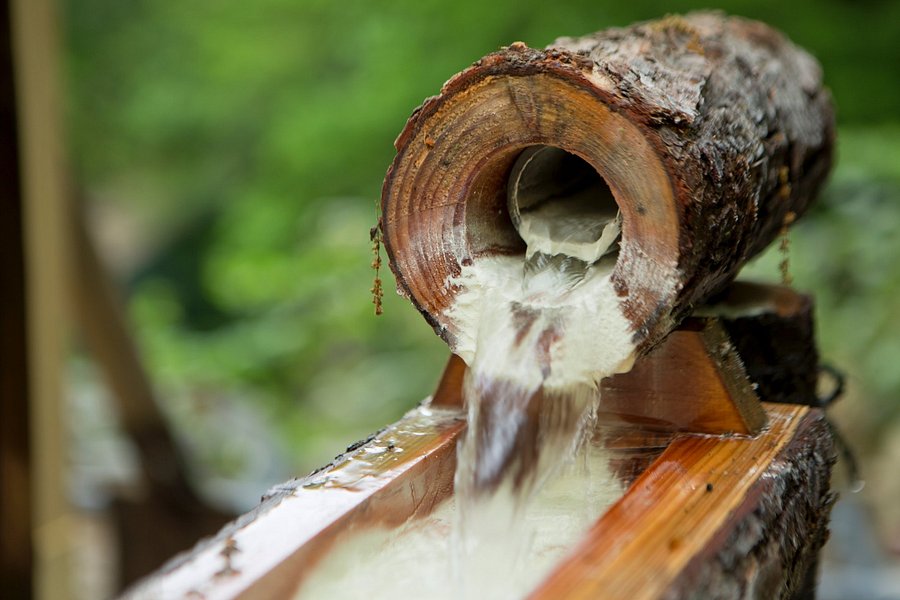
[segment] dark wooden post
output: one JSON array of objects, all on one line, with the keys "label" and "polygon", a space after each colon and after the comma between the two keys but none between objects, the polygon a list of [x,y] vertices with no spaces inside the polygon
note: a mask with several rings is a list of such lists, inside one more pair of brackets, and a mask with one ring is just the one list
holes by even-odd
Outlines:
[{"label": "dark wooden post", "polygon": [[6,598],[26,598],[32,595],[32,572],[30,454],[25,278],[25,267],[22,202],[17,135],[17,116],[13,68],[10,15],[8,2],[3,1],[0,11],[0,127],[0,247],[0,533],[0,589]]}]

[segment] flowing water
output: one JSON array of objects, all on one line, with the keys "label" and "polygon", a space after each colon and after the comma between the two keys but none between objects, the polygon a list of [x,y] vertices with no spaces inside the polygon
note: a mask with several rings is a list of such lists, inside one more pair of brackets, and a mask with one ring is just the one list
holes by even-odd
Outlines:
[{"label": "flowing water", "polygon": [[[464,597],[483,597],[471,587],[485,588],[484,578],[473,577],[481,546],[491,547],[498,536],[506,540],[505,556],[514,563],[528,553],[529,542],[519,536],[523,513],[585,446],[586,433],[594,430],[601,378],[630,369],[635,353],[628,324],[611,280],[621,226],[619,211],[606,184],[587,163],[556,148],[535,147],[525,151],[513,167],[508,189],[510,216],[527,246],[525,257],[480,257],[449,283],[460,287],[449,315],[459,331],[454,349],[470,366],[464,383],[464,398],[468,414],[468,429],[459,445],[454,495],[458,514],[454,536],[457,577],[466,587]],[[518,597],[506,591],[494,597]],[[591,503],[588,494],[580,502]]]},{"label": "flowing water", "polygon": [[299,592],[296,600],[327,599],[401,600],[411,598],[437,600],[522,599],[539,584],[611,503],[621,496],[622,484],[608,471],[608,452],[599,446],[584,445],[559,472],[515,511],[509,490],[500,490],[490,497],[487,508],[476,513],[482,535],[471,539],[464,553],[459,553],[455,538],[460,516],[458,501],[451,496],[426,517],[413,520],[398,528],[373,528],[358,532],[343,540],[313,570]]},{"label": "flowing water", "polygon": [[[305,597],[339,597],[341,591],[331,583],[359,579],[368,597],[477,598],[521,598],[529,592],[622,489],[608,471],[609,454],[586,440],[594,429],[600,379],[630,369],[635,356],[631,330],[611,281],[621,223],[612,195],[597,174],[576,157],[554,148],[538,147],[525,151],[514,166],[509,184],[510,214],[527,247],[525,256],[478,257],[446,284],[458,289],[447,316],[455,326],[453,349],[468,365],[463,392],[468,418],[467,431],[459,443],[453,497],[429,517],[392,532],[371,532],[316,572]],[[375,556],[390,557],[385,574],[346,565],[366,563],[357,555],[354,559],[345,552],[373,552]]]},{"label": "flowing water", "polygon": [[582,160],[556,148],[537,146],[524,151],[511,172],[508,191],[510,215],[527,247],[524,257],[484,257],[463,268],[461,275],[449,282],[461,290],[448,314],[460,331],[454,349],[470,366],[463,391],[470,426],[459,450],[459,463],[455,484],[466,524],[466,511],[505,482],[523,499],[577,450],[583,433],[591,426],[601,378],[631,368],[634,349],[630,341],[630,328],[622,313],[611,280],[621,226],[618,209],[602,179]]}]

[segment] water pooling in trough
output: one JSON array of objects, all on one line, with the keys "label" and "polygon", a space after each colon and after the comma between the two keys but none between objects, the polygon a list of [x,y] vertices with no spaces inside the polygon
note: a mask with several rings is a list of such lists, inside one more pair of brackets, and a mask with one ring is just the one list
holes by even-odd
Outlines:
[{"label": "water pooling in trough", "polygon": [[632,334],[611,281],[621,224],[617,205],[603,179],[584,161],[555,147],[537,146],[524,151],[511,171],[508,188],[510,216],[528,247],[524,257],[497,256],[477,258],[446,284],[461,288],[448,314],[458,333],[453,349],[469,366],[463,388],[469,426],[459,444],[453,497],[428,517],[394,531],[373,531],[353,538],[316,570],[302,597],[352,597],[364,588],[368,597],[479,598],[519,598],[527,594],[623,490],[608,469],[609,455],[598,445],[587,443],[585,433],[593,430],[600,379],[630,369],[634,359]]},{"label": "water pooling in trough", "polygon": [[435,600],[484,599],[515,599],[524,597],[543,580],[607,508],[622,495],[622,483],[608,471],[608,451],[598,446],[586,444],[544,486],[514,508],[511,496],[502,493],[492,496],[491,510],[478,512],[479,516],[516,514],[515,526],[510,528],[510,518],[483,519],[477,524],[480,528],[479,544],[460,555],[452,542],[460,516],[458,500],[451,496],[426,517],[411,520],[399,528],[368,528],[343,539],[313,570],[297,595],[297,600],[320,599],[343,599],[394,600],[416,598]]}]

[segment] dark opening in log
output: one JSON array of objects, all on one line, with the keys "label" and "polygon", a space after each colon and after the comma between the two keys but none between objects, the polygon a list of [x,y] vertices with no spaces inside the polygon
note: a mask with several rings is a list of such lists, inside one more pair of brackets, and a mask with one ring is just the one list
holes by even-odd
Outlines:
[{"label": "dark opening in log", "polygon": [[578,156],[552,146],[540,145],[528,148],[519,155],[512,169],[507,186],[507,199],[510,216],[521,237],[531,248],[550,254],[563,253],[592,263],[609,250],[614,250],[618,233],[617,216],[619,212],[618,205],[607,183],[596,170]]}]

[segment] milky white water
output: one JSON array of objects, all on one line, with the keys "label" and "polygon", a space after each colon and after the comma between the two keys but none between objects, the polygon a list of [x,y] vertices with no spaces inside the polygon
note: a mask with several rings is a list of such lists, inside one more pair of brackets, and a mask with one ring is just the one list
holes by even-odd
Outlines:
[{"label": "milky white water", "polygon": [[477,525],[484,534],[460,557],[451,541],[455,534],[459,516],[457,504],[452,497],[443,503],[430,515],[394,529],[376,528],[358,532],[345,539],[316,567],[297,595],[297,600],[320,599],[331,600],[365,598],[369,600],[434,599],[515,599],[524,597],[541,582],[610,504],[620,497],[623,486],[608,472],[606,451],[588,444],[573,458],[527,503],[516,511],[508,490],[501,490],[491,498],[490,509],[477,513],[481,518]]},{"label": "milky white water", "polygon": [[623,490],[622,485],[609,471],[610,454],[583,434],[593,430],[599,379],[629,368],[634,358],[630,332],[609,279],[614,262],[611,257],[590,265],[578,259],[534,253],[531,258],[495,257],[477,260],[451,283],[463,288],[451,313],[461,333],[453,350],[470,365],[463,387],[468,414],[467,432],[459,443],[454,495],[428,516],[391,530],[378,528],[359,532],[344,540],[315,568],[297,598],[442,599],[514,599],[526,597],[552,570]]},{"label": "milky white water", "polygon": [[528,486],[540,485],[579,444],[581,434],[589,425],[601,378],[630,369],[633,362],[632,328],[623,315],[611,278],[616,258],[616,243],[621,227],[619,210],[605,183],[587,163],[557,148],[538,146],[524,150],[511,171],[508,190],[510,217],[527,246],[525,257],[499,256],[479,257],[446,283],[459,289],[446,316],[452,321],[455,338],[452,349],[470,366],[464,389],[469,428],[460,448],[456,486],[464,516],[474,496],[497,487],[505,477],[526,496]]},{"label": "milky white water", "polygon": [[392,532],[374,531],[356,537],[317,571],[304,597],[463,598],[520,598],[528,594],[621,490],[607,469],[609,456],[585,440],[594,429],[600,379],[630,369],[634,359],[633,331],[623,313],[611,279],[621,225],[617,206],[606,184],[585,162],[557,148],[535,147],[524,151],[512,169],[508,190],[511,218],[528,247],[524,256],[478,257],[445,283],[457,290],[447,314],[454,337],[452,348],[469,366],[463,385],[468,427],[458,446],[453,498],[428,517]]},{"label": "milky white water", "polygon": [[603,377],[629,370],[633,362],[632,328],[624,316],[610,278],[614,265],[614,257],[607,257],[592,265],[584,273],[581,261],[538,254],[528,260],[528,265],[538,264],[527,278],[526,263],[521,257],[509,256],[484,257],[463,268],[461,275],[448,283],[462,288],[449,312],[456,326],[457,335],[453,349],[475,372],[497,380],[507,380],[531,389],[543,386],[559,389],[578,384],[593,386]]},{"label": "milky white water", "polygon": [[[458,464],[454,482],[457,515],[454,532],[456,575],[470,598],[479,588],[491,588],[470,560],[479,547],[493,547],[500,538],[505,546],[493,552],[508,556],[524,556],[542,543],[520,537],[518,513],[526,511],[556,479],[570,458],[585,447],[585,434],[594,429],[601,379],[630,369],[634,360],[633,329],[623,313],[611,279],[621,227],[618,208],[606,184],[582,160],[556,148],[536,147],[524,151],[512,168],[508,191],[510,215],[527,247],[524,257],[497,256],[477,258],[447,284],[459,288],[448,314],[456,334],[453,349],[469,366],[463,389],[468,416],[467,432],[458,445]],[[591,504],[586,495],[579,502]]]}]

